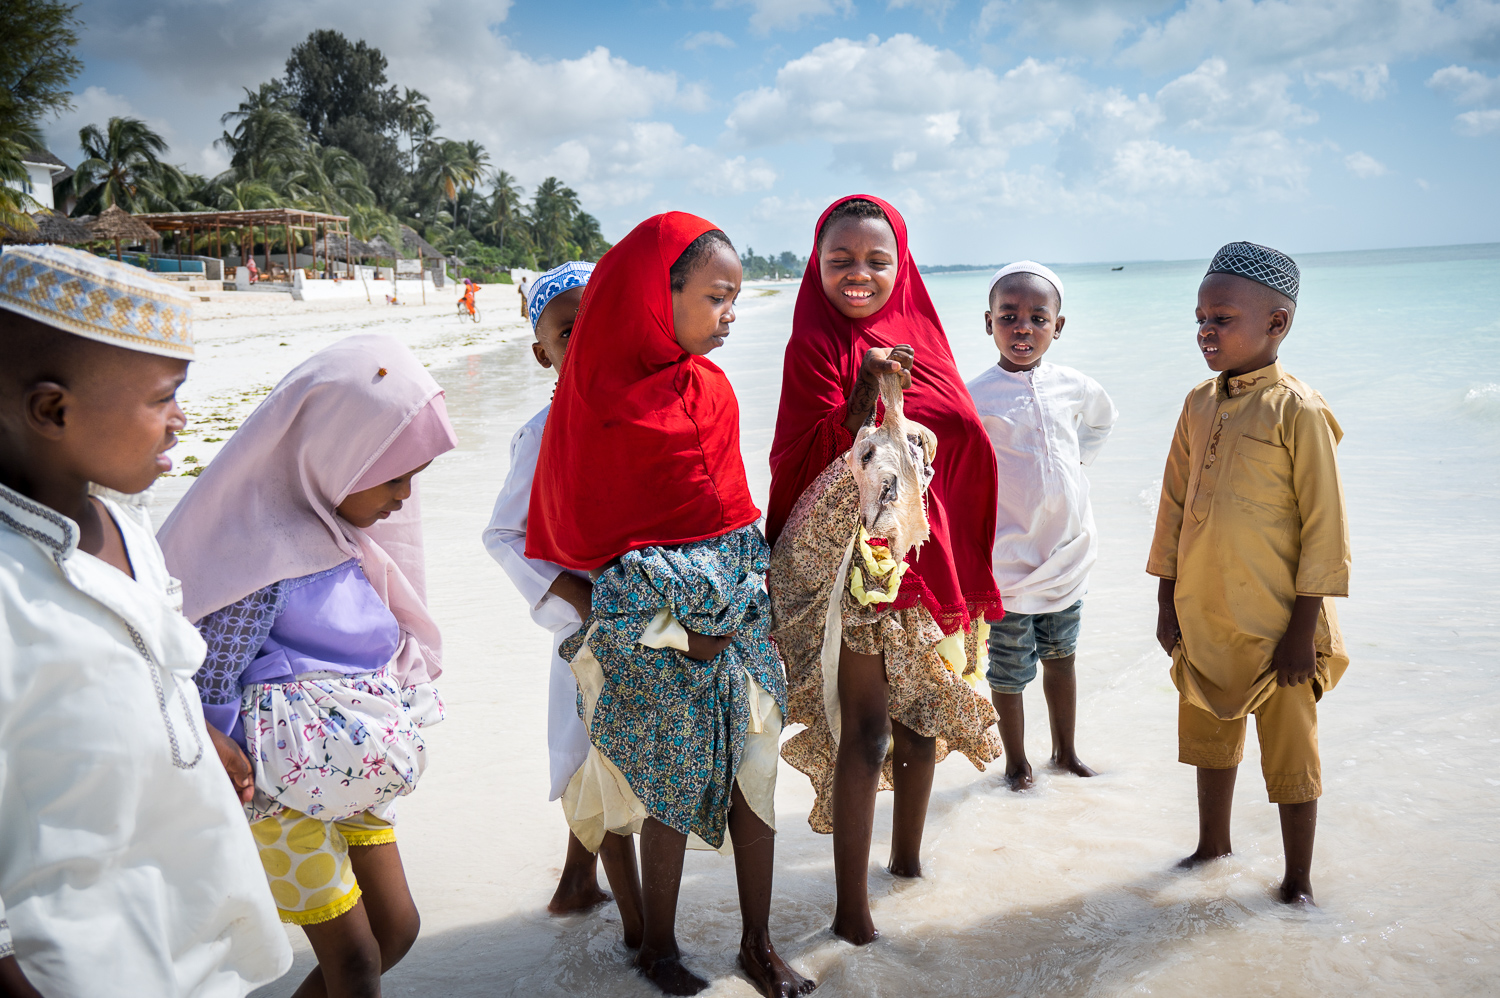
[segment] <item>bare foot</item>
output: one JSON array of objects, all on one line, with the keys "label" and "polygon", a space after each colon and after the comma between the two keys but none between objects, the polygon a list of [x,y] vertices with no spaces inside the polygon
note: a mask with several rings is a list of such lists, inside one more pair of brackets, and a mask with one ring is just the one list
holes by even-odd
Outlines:
[{"label": "bare foot", "polygon": [[1200,845],[1197,851],[1175,864],[1177,869],[1191,869],[1214,860],[1230,855],[1232,851],[1227,848],[1221,850],[1207,847]]},{"label": "bare foot", "polygon": [[1054,753],[1050,761],[1053,766],[1080,777],[1092,777],[1098,775],[1095,771],[1081,761],[1073,751],[1065,753]]},{"label": "bare foot", "polygon": [[870,915],[867,910],[861,918],[848,918],[837,911],[831,930],[838,937],[856,946],[868,945],[880,937],[880,933],[874,926]]},{"label": "bare foot", "polygon": [[1310,884],[1294,884],[1289,881],[1283,881],[1278,890],[1278,898],[1282,903],[1307,907],[1317,907]]},{"label": "bare foot", "polygon": [[742,942],[739,955],[739,965],[762,994],[770,998],[794,998],[811,993],[816,987],[816,982],[803,977],[782,960],[768,941],[754,943]]},{"label": "bare foot", "polygon": [[1032,788],[1034,784],[1032,769],[1028,761],[1021,759],[1018,765],[1006,767],[1005,778],[1010,790],[1014,792],[1020,792]]},{"label": "bare foot", "polygon": [[648,960],[643,951],[634,962],[637,970],[666,994],[677,996],[693,996],[707,988],[708,982],[690,971],[681,963],[680,954],[675,952]]},{"label": "bare foot", "polygon": [[588,911],[613,900],[613,895],[597,887],[597,882],[592,882],[592,870],[588,881],[577,881],[570,883],[568,878],[561,880],[557,889],[547,907],[548,912],[553,915],[566,915]]},{"label": "bare foot", "polygon": [[908,860],[893,857],[886,869],[892,876],[900,878],[917,879],[922,877],[922,871],[919,857]]}]

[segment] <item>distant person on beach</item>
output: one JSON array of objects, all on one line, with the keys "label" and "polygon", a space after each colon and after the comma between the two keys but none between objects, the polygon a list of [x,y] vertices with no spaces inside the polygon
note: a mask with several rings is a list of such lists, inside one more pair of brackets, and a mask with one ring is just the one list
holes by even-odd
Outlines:
[{"label": "distant person on beach", "polygon": [[182,581],[185,613],[208,642],[208,656],[195,678],[220,756],[240,794],[281,921],[302,926],[319,961],[298,993],[347,996],[379,994],[381,974],[406,955],[420,927],[396,842],[396,800],[413,790],[429,761],[422,729],[441,721],[444,708],[432,684],[441,673],[441,636],[426,606],[421,522],[413,478],[456,443],[440,389],[407,347],[393,337],[362,333],[326,347],[293,369],[257,407],[187,492],[159,532],[169,567]]},{"label": "distant person on beach", "polygon": [[259,276],[258,269],[253,256],[247,259],[246,265],[248,272],[248,283],[253,284],[257,283]]},{"label": "distant person on beach", "polygon": [[475,297],[480,287],[469,278],[465,278],[463,293],[460,302],[466,309],[471,316],[474,314],[476,305]]},{"label": "distant person on beach", "polygon": [[193,301],[137,269],[68,248],[17,246],[0,255],[0,556],[0,995],[23,997],[108,995],[234,998],[285,973],[292,958],[239,806],[210,740],[192,677],[204,660],[205,643],[181,614],[181,586],[168,573],[141,494],[173,463],[165,456],[187,423],[175,397],[193,357]]},{"label": "distant person on beach", "polygon": [[967,385],[995,452],[1001,486],[992,557],[994,574],[1006,608],[1003,616],[989,620],[988,676],[1006,760],[1005,774],[1012,791],[1033,786],[1033,771],[1025,753],[1023,691],[1036,676],[1040,662],[1052,737],[1052,765],[1085,778],[1096,774],[1077,755],[1075,744],[1076,710],[1075,656],[1088,577],[1097,557],[1096,530],[1083,466],[1093,463],[1118,418],[1116,409],[1099,383],[1073,369],[1043,361],[1046,351],[1063,333],[1062,282],[1052,270],[1028,260],[1003,267],[991,280],[985,324],[1000,353],[999,361]]},{"label": "distant person on beach", "polygon": [[1196,851],[1179,865],[1190,867],[1231,853],[1230,820],[1233,789],[1250,713],[1255,715],[1268,800],[1279,805],[1286,871],[1278,893],[1283,902],[1313,904],[1311,866],[1321,782],[1316,703],[1336,684],[1349,663],[1330,597],[1347,597],[1350,565],[1349,531],[1335,449],[1343,433],[1321,394],[1283,370],[1277,354],[1293,323],[1300,283],[1299,269],[1288,256],[1267,247],[1239,241],[1217,252],[1197,293],[1197,344],[1214,376],[1188,394],[1169,451],[1147,572],[1160,578],[1157,640],[1172,659],[1171,675],[1179,696],[1179,759],[1197,768],[1200,837]]},{"label": "distant person on beach", "polygon": [[517,292],[520,298],[520,313],[523,318],[528,317],[528,308],[530,297],[530,284],[529,277],[523,276],[517,288]]},{"label": "distant person on beach", "polygon": [[[892,206],[876,198],[855,195],[833,203],[817,222],[813,252],[796,302],[772,450],[768,535],[776,551],[769,583],[777,613],[775,636],[787,666],[790,721],[807,725],[782,750],[787,762],[811,778],[817,796],[808,821],[816,832],[832,833],[837,898],[832,931],[859,946],[877,938],[868,898],[869,859],[878,789],[895,789],[890,874],[907,878],[921,877],[921,845],[936,762],[957,750],[981,769],[1001,753],[994,708],[965,681],[979,679],[986,617],[999,615],[1001,603],[990,566],[997,488],[994,458],[938,317],[908,248],[905,221]],[[880,380],[891,374],[902,380],[904,417],[932,432],[936,443],[926,501],[930,538],[908,556],[893,601],[864,604],[844,592],[836,658],[837,678],[826,701],[822,660],[829,595],[819,576],[850,556],[862,523],[858,498],[841,466],[863,424],[876,422]]]},{"label": "distant person on beach", "polygon": [[[549,402],[515,433],[510,443],[510,468],[483,536],[484,545],[522,594],[533,620],[554,634],[550,667],[547,741],[550,777],[550,800],[560,800],[574,775],[588,758],[590,737],[577,712],[578,685],[568,662],[556,652],[562,642],[576,633],[589,613],[593,585],[586,572],[572,571],[552,562],[526,558],[527,525],[533,481],[550,406]],[[541,367],[561,372],[584,290],[595,265],[584,262],[568,262],[544,273],[533,284],[528,314],[534,330],[533,354]],[[611,887],[615,890],[626,945],[639,947],[642,930],[640,888],[633,842],[629,837],[606,832],[599,849]],[[548,911],[558,915],[587,910],[611,899],[597,885],[597,858],[570,832],[564,866]]]},{"label": "distant person on beach", "polygon": [[762,993],[787,998],[813,988],[776,954],[768,929],[773,875],[777,749],[785,705],[783,669],[769,637],[770,614],[764,579],[769,553],[748,488],[740,447],[738,399],[723,372],[705,357],[728,338],[742,279],[740,260],[725,234],[702,218],[674,211],[642,222],[601,259],[590,279],[542,439],[527,525],[526,557],[589,573],[595,580],[583,629],[561,645],[581,688],[581,710],[592,748],[562,796],[570,827],[584,846],[597,851],[608,834],[640,833],[644,928],[635,966],[668,995],[696,995],[708,983],[685,966],[674,935],[685,846],[733,849],[742,918],[739,964]]}]

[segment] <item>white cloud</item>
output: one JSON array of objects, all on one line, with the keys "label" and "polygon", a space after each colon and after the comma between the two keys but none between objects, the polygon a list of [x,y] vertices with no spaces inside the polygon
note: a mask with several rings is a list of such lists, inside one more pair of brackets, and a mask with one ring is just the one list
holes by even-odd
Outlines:
[{"label": "white cloud", "polygon": [[1481,104],[1500,103],[1500,78],[1492,78],[1463,66],[1451,65],[1435,72],[1427,81],[1427,87],[1450,94],[1458,104]]},{"label": "white cloud", "polygon": [[1390,75],[1388,67],[1384,62],[1371,65],[1346,67],[1341,69],[1319,71],[1306,74],[1305,79],[1309,86],[1315,88],[1320,84],[1328,84],[1361,100],[1370,101],[1387,96]]},{"label": "white cloud", "polygon": [[805,22],[829,15],[852,16],[855,10],[852,0],[716,0],[715,7],[722,9],[747,6],[753,9],[749,21],[751,28],[758,34],[764,35],[774,30],[793,30],[802,26]]},{"label": "white cloud", "polygon": [[735,42],[720,31],[699,31],[687,37],[682,44],[683,48],[691,51],[706,47],[736,48]]},{"label": "white cloud", "polygon": [[1365,179],[1375,178],[1385,175],[1388,171],[1386,167],[1373,157],[1362,151],[1357,151],[1345,157],[1344,162],[1348,170],[1358,177]]},{"label": "white cloud", "polygon": [[1283,127],[1311,124],[1318,119],[1315,113],[1291,101],[1287,94],[1289,80],[1281,73],[1271,73],[1246,79],[1232,79],[1226,60],[1214,56],[1195,69],[1165,85],[1157,94],[1157,100],[1170,123],[1193,131],[1213,131],[1260,126]]},{"label": "white cloud", "polygon": [[947,14],[953,7],[956,0],[888,0],[887,10],[907,8],[917,9],[926,13],[936,21],[941,28]]},{"label": "white cloud", "polygon": [[1490,134],[1500,131],[1500,109],[1467,111],[1457,116],[1458,128],[1461,133],[1476,137]]}]

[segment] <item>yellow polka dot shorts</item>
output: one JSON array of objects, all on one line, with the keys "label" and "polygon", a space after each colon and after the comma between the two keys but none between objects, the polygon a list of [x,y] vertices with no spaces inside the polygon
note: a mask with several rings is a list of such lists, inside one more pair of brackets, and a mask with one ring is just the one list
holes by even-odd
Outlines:
[{"label": "yellow polka dot shorts", "polygon": [[322,822],[290,808],[280,814],[257,820],[249,826],[260,848],[260,857],[283,922],[305,925],[329,921],[351,910],[362,894],[350,864],[349,846],[365,846],[396,842],[394,825],[368,811],[342,821]]}]

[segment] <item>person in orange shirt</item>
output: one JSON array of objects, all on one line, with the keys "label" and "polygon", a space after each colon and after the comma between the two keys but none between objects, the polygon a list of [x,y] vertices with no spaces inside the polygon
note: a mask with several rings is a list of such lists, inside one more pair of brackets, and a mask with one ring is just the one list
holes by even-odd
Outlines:
[{"label": "person in orange shirt", "polygon": [[475,296],[480,287],[468,278],[464,278],[464,291],[461,302],[467,309],[471,316],[475,313]]}]

